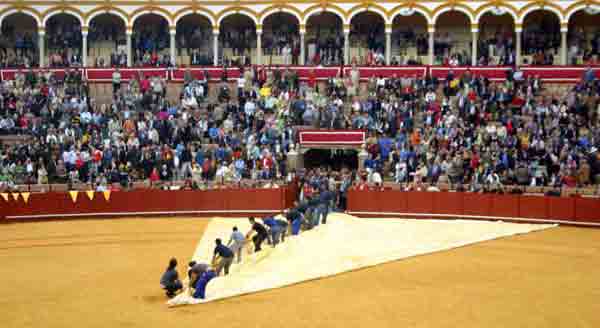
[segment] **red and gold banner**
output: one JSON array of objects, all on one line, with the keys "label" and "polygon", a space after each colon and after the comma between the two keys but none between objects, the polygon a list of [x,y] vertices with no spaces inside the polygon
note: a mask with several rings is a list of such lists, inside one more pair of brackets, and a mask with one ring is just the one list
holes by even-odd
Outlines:
[{"label": "red and gold banner", "polygon": [[154,215],[198,215],[234,217],[270,215],[280,213],[296,198],[295,190],[287,186],[283,186],[279,188],[261,189],[222,189],[187,191],[179,190],[175,191],[152,189],[143,189],[128,191],[106,191],[102,192],[103,197],[79,197],[79,191],[35,193],[35,202],[26,203],[21,201],[17,202],[4,203],[0,201],[0,218],[5,218],[11,220],[48,218],[87,217],[103,217],[110,216],[117,217],[129,215],[141,216]]},{"label": "red and gold banner", "polygon": [[30,192],[24,192],[20,194],[22,195],[21,196],[26,204],[27,204],[30,197]]},{"label": "red and gold banner", "polygon": [[103,191],[103,194],[105,201],[109,202],[107,201],[109,201],[111,196],[111,191],[109,190],[105,190],[107,191]]},{"label": "red and gold banner", "polygon": [[76,203],[78,198],[78,193],[80,192],[76,191],[70,191],[68,192],[71,199],[73,203]]}]

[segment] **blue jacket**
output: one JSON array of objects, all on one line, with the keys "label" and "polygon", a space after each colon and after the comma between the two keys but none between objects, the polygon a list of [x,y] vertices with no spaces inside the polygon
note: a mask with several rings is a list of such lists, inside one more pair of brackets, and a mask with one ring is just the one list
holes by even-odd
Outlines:
[{"label": "blue jacket", "polygon": [[205,299],[206,295],[205,296],[207,283],[217,276],[215,271],[213,270],[209,270],[204,273],[201,276],[197,281],[195,287],[195,291],[193,295],[194,298]]},{"label": "blue jacket", "polygon": [[263,223],[270,228],[273,228],[277,224],[275,219],[273,217],[269,217],[265,219],[264,218]]}]

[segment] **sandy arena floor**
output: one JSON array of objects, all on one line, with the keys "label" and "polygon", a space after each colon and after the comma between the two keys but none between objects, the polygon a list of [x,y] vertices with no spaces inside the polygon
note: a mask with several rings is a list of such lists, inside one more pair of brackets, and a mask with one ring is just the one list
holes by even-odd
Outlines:
[{"label": "sandy arena floor", "polygon": [[0,322],[6,327],[161,327],[422,327],[598,327],[600,308],[600,230],[563,227],[485,242],[448,251],[421,256],[293,286],[202,305],[170,309],[165,306],[165,299],[158,287],[158,280],[171,255],[180,259],[181,271],[193,253],[208,219],[152,219],[91,220],[0,225],[0,278],[2,282]]}]

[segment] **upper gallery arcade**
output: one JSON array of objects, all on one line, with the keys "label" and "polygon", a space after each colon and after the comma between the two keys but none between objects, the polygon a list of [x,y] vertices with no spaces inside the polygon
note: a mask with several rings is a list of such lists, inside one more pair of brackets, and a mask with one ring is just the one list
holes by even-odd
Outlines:
[{"label": "upper gallery arcade", "polygon": [[32,66],[53,66],[60,62],[58,57],[67,55],[78,60],[82,66],[119,66],[135,66],[162,56],[177,65],[219,65],[225,62],[237,61],[254,64],[336,65],[342,63],[401,65],[410,64],[445,64],[452,59],[463,65],[484,65],[519,64],[572,65],[596,58],[600,42],[600,1],[381,1],[323,1],[299,0],[294,2],[250,0],[246,1],[215,0],[161,1],[114,0],[48,1],[21,0],[0,2],[0,55],[3,49],[6,56],[15,56],[17,62],[25,61]]}]

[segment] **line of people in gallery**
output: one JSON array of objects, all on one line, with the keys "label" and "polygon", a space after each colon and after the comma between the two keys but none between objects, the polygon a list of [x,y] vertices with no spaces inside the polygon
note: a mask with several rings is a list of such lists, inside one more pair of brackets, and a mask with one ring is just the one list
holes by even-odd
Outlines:
[{"label": "line of people in gallery", "polygon": [[[574,16],[567,32],[562,31],[557,18],[543,12],[533,12],[530,24],[526,23],[520,33],[521,51],[519,55],[514,24],[509,20],[492,17],[480,26],[476,33],[462,26],[469,26],[467,17],[457,14],[441,19],[433,34],[428,33],[426,24],[415,17],[411,24],[395,23],[389,31],[375,13],[368,12],[354,17],[346,36],[338,17],[330,13],[318,15],[303,34],[299,33],[299,25],[288,23],[295,18],[285,13],[277,13],[265,20],[262,32],[257,35],[254,21],[240,14],[228,17],[222,22],[215,45],[214,32],[208,20],[198,15],[184,17],[173,32],[167,21],[155,14],[148,14],[137,20],[132,30],[130,50],[124,24],[114,16],[103,14],[92,20],[84,34],[77,18],[68,14],[55,15],[49,19],[41,38],[33,18],[23,14],[16,14],[3,19],[0,37],[0,68],[37,67],[42,59],[45,66],[56,67],[86,66],[91,67],[162,66],[258,64],[305,65],[338,65],[342,63],[364,65],[415,65],[428,64],[458,66],[471,65],[513,65],[519,61],[523,64],[536,65],[581,65],[598,63],[600,31],[593,23],[593,16]],[[40,52],[40,40],[44,41],[44,50]]]}]

